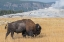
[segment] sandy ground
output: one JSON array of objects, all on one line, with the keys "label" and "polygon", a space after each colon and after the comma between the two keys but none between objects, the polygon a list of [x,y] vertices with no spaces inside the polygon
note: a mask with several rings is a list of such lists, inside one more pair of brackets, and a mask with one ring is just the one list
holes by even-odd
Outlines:
[{"label": "sandy ground", "polygon": [[28,38],[23,38],[21,33],[19,34],[14,33],[14,38],[16,39],[12,39],[10,35],[10,33],[8,36],[6,40],[5,39],[6,32],[7,30],[5,28],[6,23],[4,22],[10,22],[23,19],[24,18],[0,18],[0,42],[64,42],[64,18],[29,18],[32,20],[36,23],[39,23],[41,26],[42,27],[41,34],[36,37],[32,38],[26,37]]}]

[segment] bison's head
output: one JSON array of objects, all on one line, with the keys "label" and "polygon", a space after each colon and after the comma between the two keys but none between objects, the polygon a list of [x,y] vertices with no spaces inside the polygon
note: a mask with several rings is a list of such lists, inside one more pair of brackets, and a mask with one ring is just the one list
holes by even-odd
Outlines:
[{"label": "bison's head", "polygon": [[41,26],[38,24],[36,24],[36,34],[39,35],[41,31]]}]

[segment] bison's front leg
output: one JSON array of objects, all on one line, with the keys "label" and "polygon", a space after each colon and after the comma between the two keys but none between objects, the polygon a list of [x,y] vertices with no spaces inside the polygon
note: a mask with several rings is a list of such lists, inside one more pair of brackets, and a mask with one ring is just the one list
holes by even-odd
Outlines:
[{"label": "bison's front leg", "polygon": [[14,34],[14,31],[11,32],[11,36],[14,40],[13,36]]},{"label": "bison's front leg", "polygon": [[26,37],[26,34],[22,34],[23,37]]},{"label": "bison's front leg", "polygon": [[23,37],[26,37],[26,31],[23,31],[22,34]]},{"label": "bison's front leg", "polygon": [[28,36],[34,37],[34,35],[32,31],[29,31],[28,34]]}]

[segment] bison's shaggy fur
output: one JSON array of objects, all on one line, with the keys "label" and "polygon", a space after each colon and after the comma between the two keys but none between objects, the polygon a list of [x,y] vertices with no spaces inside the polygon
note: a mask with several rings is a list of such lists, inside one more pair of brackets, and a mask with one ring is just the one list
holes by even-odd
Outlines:
[{"label": "bison's shaggy fur", "polygon": [[[17,33],[22,33],[23,36],[26,37],[26,35],[34,37],[34,34],[36,36],[40,34],[41,28],[42,27],[38,24],[36,24],[30,19],[24,19],[16,21],[9,23],[8,23],[7,27],[8,25],[8,27],[6,35],[6,39],[10,32],[11,34],[12,39],[15,31]],[[6,30],[6,25],[5,28]],[[38,32],[38,33],[37,34],[37,32]]]}]

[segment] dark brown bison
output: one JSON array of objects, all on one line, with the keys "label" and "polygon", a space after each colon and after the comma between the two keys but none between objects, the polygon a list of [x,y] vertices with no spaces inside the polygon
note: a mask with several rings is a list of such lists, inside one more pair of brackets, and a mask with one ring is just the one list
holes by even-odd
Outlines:
[{"label": "dark brown bison", "polygon": [[[23,20],[19,20],[14,22],[8,23],[7,27],[8,27],[6,35],[6,37],[5,37],[6,39],[10,32],[11,34],[12,39],[15,31],[17,33],[22,33],[23,37],[26,37],[26,35],[34,37],[34,34],[36,36],[40,34],[41,28],[42,27],[38,24],[36,24],[30,19],[21,19]],[[6,25],[5,28],[6,30]]]}]

